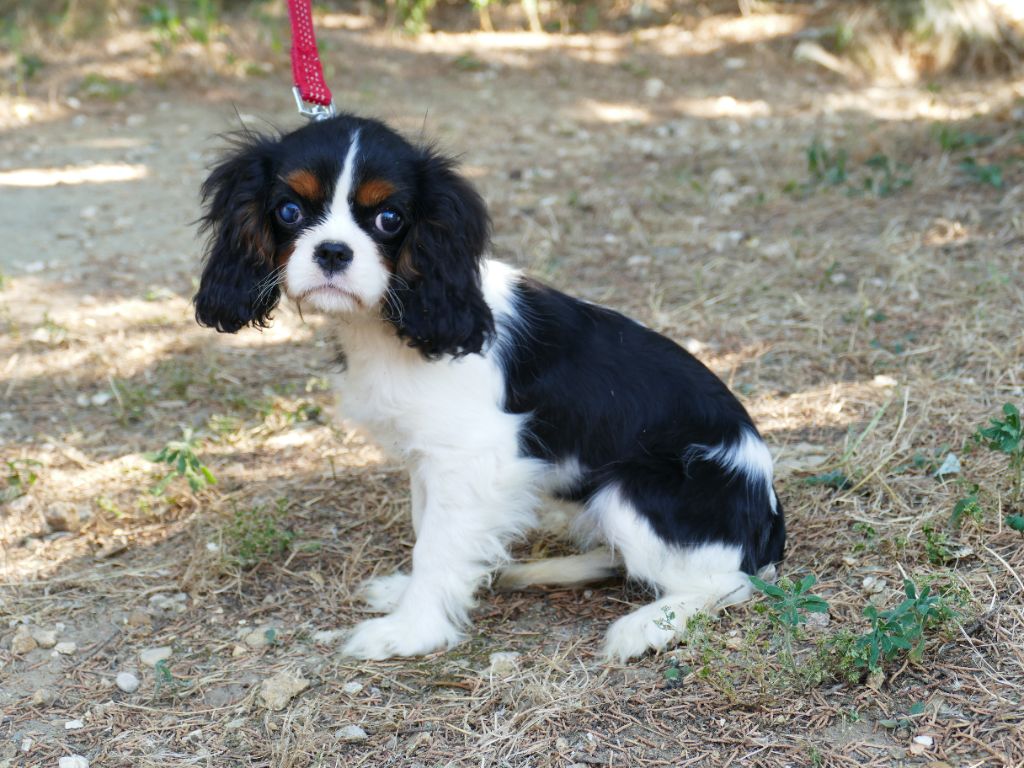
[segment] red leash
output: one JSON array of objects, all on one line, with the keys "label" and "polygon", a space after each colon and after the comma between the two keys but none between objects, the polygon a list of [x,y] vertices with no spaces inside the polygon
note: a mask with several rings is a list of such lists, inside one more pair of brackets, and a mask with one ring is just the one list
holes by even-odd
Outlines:
[{"label": "red leash", "polygon": [[334,116],[335,110],[332,94],[325,81],[314,32],[311,4],[311,0],[288,0],[292,37],[291,59],[294,85],[293,92],[299,113],[312,120],[323,120]]}]

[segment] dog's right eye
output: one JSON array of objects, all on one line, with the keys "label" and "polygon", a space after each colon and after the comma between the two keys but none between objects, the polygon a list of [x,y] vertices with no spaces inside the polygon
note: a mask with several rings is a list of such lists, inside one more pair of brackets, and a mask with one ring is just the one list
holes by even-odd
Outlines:
[{"label": "dog's right eye", "polygon": [[293,227],[299,224],[303,218],[302,210],[300,206],[293,202],[285,202],[278,207],[277,212],[277,216],[280,222],[286,226]]}]

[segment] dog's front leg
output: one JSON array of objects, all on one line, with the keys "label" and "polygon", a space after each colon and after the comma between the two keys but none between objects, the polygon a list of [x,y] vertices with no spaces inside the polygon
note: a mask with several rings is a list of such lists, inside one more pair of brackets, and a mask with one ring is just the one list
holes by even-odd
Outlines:
[{"label": "dog's front leg", "polygon": [[524,487],[515,488],[507,472],[496,472],[494,465],[484,466],[478,460],[463,462],[457,471],[413,471],[424,483],[417,491],[414,513],[419,519],[412,571],[393,611],[387,616],[362,622],[354,628],[343,650],[346,655],[373,659],[418,655],[451,646],[461,639],[475,591],[505,557],[507,540],[526,526],[531,512],[530,496]]}]

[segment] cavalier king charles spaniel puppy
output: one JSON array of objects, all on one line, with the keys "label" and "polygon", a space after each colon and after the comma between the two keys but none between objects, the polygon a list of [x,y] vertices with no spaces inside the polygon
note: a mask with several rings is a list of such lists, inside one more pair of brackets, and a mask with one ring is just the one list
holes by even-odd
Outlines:
[{"label": "cavalier king charles spaniel puppy", "polygon": [[[605,654],[620,661],[664,648],[681,637],[689,617],[743,601],[752,591],[748,575],[771,569],[784,553],[784,514],[773,489],[771,454],[741,403],[709,369],[673,341],[613,310],[571,297],[488,258],[490,220],[482,198],[448,159],[429,147],[413,145],[381,122],[343,114],[278,137],[244,134],[213,170],[204,185],[204,225],[211,235],[195,304],[198,323],[226,332],[265,327],[282,293],[304,308],[321,311],[344,350],[345,369],[336,382],[343,412],[408,467],[411,479],[411,519],[415,535],[411,571],[371,579],[361,593],[372,609],[385,615],[359,623],[348,636],[343,651],[352,657],[376,659],[423,654],[453,646],[465,632],[476,592],[501,570],[499,585],[515,588],[530,584],[577,584],[609,577],[620,568],[653,591],[656,599],[613,622],[606,635]],[[538,512],[551,498],[574,503],[573,529],[584,553],[528,563],[509,563],[508,545],[538,524]]]}]

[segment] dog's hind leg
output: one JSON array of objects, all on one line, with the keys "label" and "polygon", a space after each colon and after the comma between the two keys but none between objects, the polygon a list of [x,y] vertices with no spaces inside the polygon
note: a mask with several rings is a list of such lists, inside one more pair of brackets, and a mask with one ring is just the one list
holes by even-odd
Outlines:
[{"label": "dog's hind leg", "polygon": [[724,543],[705,543],[681,548],[666,542],[621,494],[615,487],[607,487],[589,501],[587,513],[596,524],[596,528],[623,560],[629,576],[645,583],[657,591],[659,599],[617,620],[608,630],[604,651],[607,657],[623,661],[641,655],[649,650],[661,650],[679,641],[685,633],[688,620],[698,613],[714,614],[723,607],[742,602],[751,596],[752,588],[749,578],[741,569],[742,554],[739,547]]}]

